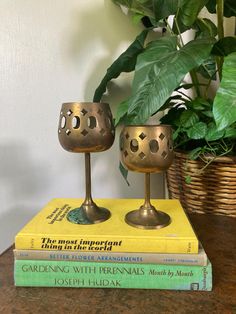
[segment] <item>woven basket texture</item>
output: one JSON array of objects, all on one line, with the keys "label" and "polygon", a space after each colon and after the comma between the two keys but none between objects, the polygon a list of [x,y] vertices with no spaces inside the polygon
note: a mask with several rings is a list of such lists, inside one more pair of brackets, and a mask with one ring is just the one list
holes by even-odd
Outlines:
[{"label": "woven basket texture", "polygon": [[[200,160],[189,160],[186,153],[176,152],[174,162],[168,170],[167,173],[167,185],[169,193],[169,197],[173,199],[179,199],[183,207],[187,212],[208,213],[236,217],[236,157],[220,157],[211,162],[204,170],[200,171],[206,164]],[[191,182],[187,184],[185,180],[186,176],[191,176]]]}]

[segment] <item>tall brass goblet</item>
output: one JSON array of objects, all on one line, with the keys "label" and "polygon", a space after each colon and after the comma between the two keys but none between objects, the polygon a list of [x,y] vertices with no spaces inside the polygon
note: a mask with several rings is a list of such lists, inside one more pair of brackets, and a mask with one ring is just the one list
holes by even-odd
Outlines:
[{"label": "tall brass goblet", "polygon": [[166,171],[165,170],[170,166],[174,156],[172,141],[172,131],[170,126],[164,125],[150,125],[136,126],[125,126],[121,132],[120,139],[121,161],[128,170],[145,173],[145,200],[143,205],[139,208],[128,213],[125,218],[126,223],[134,227],[145,229],[158,229],[166,226],[171,223],[171,219],[168,214],[155,209],[155,208],[150,201],[150,173]]},{"label": "tall brass goblet", "polygon": [[101,152],[110,148],[114,141],[115,132],[114,128],[112,115],[110,109],[109,104],[105,103],[75,102],[71,103],[64,103],[62,106],[58,130],[58,134],[60,143],[64,149],[70,152],[81,153],[85,153],[85,166],[86,188],[86,193],[85,200],[79,208],[74,209],[68,213],[67,218],[70,222],[81,224],[93,224],[102,222],[106,220],[110,217],[110,211],[107,209],[102,207],[98,207],[93,200],[91,194],[91,175],[90,152]]}]

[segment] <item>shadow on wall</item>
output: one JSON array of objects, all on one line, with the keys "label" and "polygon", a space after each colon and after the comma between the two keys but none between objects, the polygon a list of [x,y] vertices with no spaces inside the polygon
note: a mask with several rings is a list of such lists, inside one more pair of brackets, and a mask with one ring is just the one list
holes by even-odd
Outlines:
[{"label": "shadow on wall", "polygon": [[[67,41],[68,49],[67,51],[74,66],[78,68],[78,83],[80,75],[87,81],[80,84],[84,87],[84,99],[81,101],[92,101],[94,92],[110,65],[120,54],[138,34],[141,31],[142,27],[133,24],[127,16],[110,0],[106,0],[100,5],[90,6],[85,9],[81,7],[79,12],[73,15],[72,28],[69,32],[71,36]],[[92,154],[92,189],[94,197],[98,198],[103,197],[120,197],[143,198],[144,192],[144,176],[134,172],[129,174],[130,182],[129,188],[119,172],[119,130],[117,130],[115,143],[111,149],[103,153],[96,154]],[[109,103],[113,112],[116,112],[116,105],[122,100],[127,98],[130,92],[130,84],[129,75],[124,74],[121,78],[110,82],[108,87],[109,93],[103,96],[102,101]],[[154,185],[152,194],[154,198],[158,195],[163,195],[163,190],[162,186],[155,187],[156,183],[162,181],[159,176],[153,175],[152,181]],[[84,69],[87,73],[83,73]]]},{"label": "shadow on wall", "polygon": [[[119,132],[117,132],[116,142],[109,151],[101,153],[96,154],[92,154],[92,175],[96,180],[97,184],[92,184],[93,194],[95,198],[105,198],[112,194],[115,198],[138,198],[143,199],[145,191],[145,174],[136,172],[129,171],[128,176],[128,180],[130,184],[129,187],[126,182],[122,176],[119,170],[120,153],[118,144],[119,140]],[[164,178],[163,173],[152,173],[151,176],[151,198],[164,198]]]},{"label": "shadow on wall", "polygon": [[[26,207],[27,206],[18,204],[15,207],[7,208],[7,211],[0,215],[0,231],[1,229],[0,235],[1,239],[0,244],[0,253],[6,249],[11,245],[14,243],[14,239],[16,234],[34,215],[35,214],[30,207],[26,208]],[[4,234],[4,239],[3,237]]]},{"label": "shadow on wall", "polygon": [[[88,69],[88,73],[82,76],[86,78],[84,90],[84,101],[92,101],[95,90],[98,85],[105,74],[107,69],[110,65],[121,53],[121,49],[124,50],[140,31],[141,28],[131,23],[129,18],[125,16],[121,9],[110,0],[106,0],[100,5],[91,6],[79,12],[73,17],[73,29],[69,32],[72,34],[69,43],[69,51],[70,57],[77,66],[84,70]],[[92,181],[94,197],[108,197],[111,195],[115,197],[136,197],[140,194],[138,190],[140,187],[133,185],[128,190],[126,184],[119,172],[119,159],[118,138],[111,149],[103,154],[92,154],[92,176],[96,179]],[[124,75],[121,80],[113,81],[109,83],[109,94],[104,95],[102,101],[109,103],[113,114],[116,112],[116,106],[119,102],[128,97],[130,90],[130,82],[127,75]],[[101,184],[96,186],[96,182],[102,182],[103,187],[101,192]],[[87,65],[81,64],[81,60],[86,60]],[[116,131],[116,137],[120,136]],[[95,55],[95,61],[92,60]],[[80,73],[78,70],[78,78]]]},{"label": "shadow on wall", "polygon": [[[88,78],[85,85],[84,98],[87,101],[91,101],[96,88],[106,72],[106,70],[121,52],[121,45],[123,45],[128,46],[130,41],[134,39],[141,30],[141,27],[133,24],[121,10],[121,9],[110,0],[105,0],[104,3],[100,7],[97,5],[81,12],[75,17],[75,28],[70,41],[70,56],[80,63],[80,58],[85,52],[88,53],[87,57],[89,69]],[[112,98],[108,96],[104,96],[103,101],[111,102],[108,100],[112,99],[112,103],[118,103],[126,97],[130,91],[130,84],[126,81],[121,88],[114,81],[109,84],[109,93],[112,94]],[[96,57],[96,62],[93,63],[92,59],[95,53],[97,44],[103,51],[102,55]],[[89,54],[91,54],[91,60],[89,60]],[[122,51],[125,48],[122,46]]]},{"label": "shadow on wall", "polygon": [[34,198],[41,190],[45,190],[45,183],[43,179],[45,178],[47,172],[45,168],[42,163],[38,163],[37,156],[34,161],[34,158],[30,154],[29,148],[24,144],[16,143],[12,142],[4,145],[2,143],[0,146],[0,182],[2,186],[5,190],[7,194],[7,198],[16,199],[14,200],[30,199]]},{"label": "shadow on wall", "polygon": [[[8,241],[13,240],[15,234],[33,215],[40,205],[37,201],[46,189],[49,182],[46,178],[48,178],[48,171],[41,161],[38,161],[37,157],[31,156],[29,149],[25,143],[13,142],[14,141],[4,144],[0,144],[0,198],[1,202],[0,217],[0,251],[6,247],[10,243],[3,243],[2,238],[4,234],[4,241]],[[30,204],[35,204],[31,206]]]}]

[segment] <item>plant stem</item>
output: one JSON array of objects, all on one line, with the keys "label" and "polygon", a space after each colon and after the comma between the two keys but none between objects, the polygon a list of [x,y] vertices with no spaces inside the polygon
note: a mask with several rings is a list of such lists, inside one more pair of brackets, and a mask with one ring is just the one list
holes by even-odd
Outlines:
[{"label": "plant stem", "polygon": [[224,27],[223,23],[224,9],[224,0],[217,0],[217,18],[218,34],[219,40],[223,38],[224,36]]},{"label": "plant stem", "polygon": [[[217,0],[217,22],[218,34],[218,38],[219,40],[223,38],[224,38],[224,23],[223,25],[224,19],[224,0]],[[222,78],[222,71],[223,61],[223,57],[218,57],[217,59],[217,63],[219,74],[220,82]]]},{"label": "plant stem", "polygon": [[206,83],[205,94],[205,99],[208,99],[208,91],[211,84],[212,80],[215,75],[217,75],[217,69],[213,74],[208,81],[207,85]]},{"label": "plant stem", "polygon": [[176,26],[178,32],[179,40],[180,38],[180,43],[179,48],[184,46],[183,38],[182,37],[179,26],[177,21],[177,17],[179,12],[179,8],[178,10],[175,17],[174,18],[174,23]]},{"label": "plant stem", "polygon": [[[200,97],[201,95],[199,85],[199,83],[195,70],[194,70],[190,71],[190,73],[191,79],[196,91],[197,96]],[[181,35],[180,29],[177,21],[177,17],[179,12],[178,10],[174,19],[174,22],[176,26],[178,33],[180,41],[181,46],[178,47],[180,48],[184,46],[184,44],[183,39]]]},{"label": "plant stem", "polygon": [[199,87],[199,83],[196,72],[194,71],[196,70],[192,70],[191,72],[190,70],[190,74],[192,81],[192,82],[195,88],[197,96],[200,97],[201,97],[200,89]]}]

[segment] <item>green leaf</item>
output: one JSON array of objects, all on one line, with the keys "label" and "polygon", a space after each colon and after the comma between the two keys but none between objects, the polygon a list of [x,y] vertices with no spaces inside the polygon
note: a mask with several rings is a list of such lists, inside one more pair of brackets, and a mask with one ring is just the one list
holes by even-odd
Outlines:
[{"label": "green leaf", "polygon": [[115,119],[115,125],[117,126],[122,118],[127,114],[128,106],[129,105],[128,100],[124,100],[126,101],[121,102],[118,107],[117,110],[116,116]]},{"label": "green leaf", "polygon": [[209,118],[213,118],[213,114],[212,110],[205,110],[207,111],[203,111],[202,114],[203,114],[207,117]]},{"label": "green leaf", "polygon": [[185,180],[186,184],[190,184],[192,180],[192,177],[190,175],[186,175],[185,178]]},{"label": "green leaf", "polygon": [[205,137],[206,140],[209,141],[214,141],[224,137],[225,131],[223,130],[218,130],[215,124],[216,123],[211,122],[208,126],[207,133]]},{"label": "green leaf", "polygon": [[137,62],[132,90],[132,96],[129,101],[129,107],[128,114],[134,114],[135,118],[134,123],[144,123],[151,115],[159,110],[170,96],[175,89],[179,86],[186,74],[194,68],[198,67],[209,55],[214,41],[210,39],[203,39],[191,41],[183,47],[177,50],[176,43],[177,38],[174,36],[170,37],[163,37],[158,39],[154,42],[138,57]]},{"label": "green leaf", "polygon": [[196,30],[196,38],[197,38],[214,37],[217,35],[217,28],[215,24],[210,20],[206,18],[197,18],[195,22],[194,27]]},{"label": "green leaf", "polygon": [[236,51],[226,57],[223,66],[222,76],[222,80],[216,94],[213,105],[213,113],[218,129],[221,130],[233,124],[236,120]]},{"label": "green leaf", "polygon": [[128,185],[130,185],[127,179],[128,175],[128,170],[124,167],[122,163],[120,161],[119,165],[119,169],[121,173],[127,184]]},{"label": "green leaf", "polygon": [[134,24],[136,24],[140,23],[140,22],[144,16],[143,15],[138,13],[134,13],[133,17],[132,15],[132,20]]},{"label": "green leaf", "polygon": [[132,88],[134,91],[139,89],[140,85],[144,84],[144,79],[146,78],[148,73],[149,73],[160,58],[165,57],[166,54],[170,52],[178,50],[177,49],[177,36],[170,36],[166,37],[163,37],[153,41],[147,44],[147,45],[144,52],[143,52],[138,56],[136,65],[135,70],[134,80],[133,81]]},{"label": "green leaf", "polygon": [[212,56],[211,55],[208,59],[203,62],[197,70],[197,73],[201,74],[204,78],[212,80],[216,80],[216,62],[214,57]]},{"label": "green leaf", "polygon": [[192,160],[196,160],[200,155],[202,151],[202,147],[198,147],[194,149],[189,152],[188,157],[188,158]]},{"label": "green leaf", "polygon": [[199,123],[194,124],[191,128],[187,129],[187,134],[189,138],[194,139],[202,139],[206,136],[207,130],[207,126],[206,124],[202,122],[197,122]]},{"label": "green leaf", "polygon": [[225,136],[223,137],[228,138],[236,139],[236,126],[235,128],[231,127],[230,127],[228,128],[227,128],[225,132]]},{"label": "green leaf", "polygon": [[100,102],[104,92],[106,91],[107,83],[111,80],[118,77],[121,73],[122,72],[130,72],[134,70],[136,64],[137,56],[143,51],[144,45],[145,40],[149,30],[145,29],[137,36],[135,40],[128,48],[125,52],[121,54],[107,70],[106,74],[100,83],[95,92],[93,99],[94,102]]},{"label": "green leaf", "polygon": [[156,21],[169,17],[170,15],[174,15],[177,11],[178,7],[178,1],[174,0],[153,0],[153,5],[154,13]]},{"label": "green leaf", "polygon": [[[236,16],[236,1],[234,0],[224,0],[224,16],[227,17]],[[216,7],[217,1],[215,0],[210,0],[206,5],[207,8],[210,13],[216,13]]]},{"label": "green leaf", "polygon": [[[215,37],[217,34],[217,28],[215,24],[210,20],[206,18],[197,18],[194,25],[194,28],[196,28],[196,37],[194,38],[202,38]],[[216,80],[216,61],[214,57],[211,55],[208,59],[203,62],[197,70],[197,73],[201,74],[204,78],[212,80]]]},{"label": "green leaf", "polygon": [[176,14],[173,21],[172,32],[173,30],[174,34],[179,35],[192,28],[190,27],[192,26],[189,27],[183,24],[182,20],[180,18],[179,14]]},{"label": "green leaf", "polygon": [[215,43],[212,49],[212,54],[218,56],[226,56],[233,52],[236,52],[236,37],[232,37],[228,36],[230,37],[225,37]]},{"label": "green leaf", "polygon": [[185,109],[183,108],[174,107],[170,109],[160,120],[162,124],[171,124],[173,126],[179,126],[180,124],[180,116],[181,116],[183,111],[185,111]]},{"label": "green leaf", "polygon": [[180,9],[178,14],[180,19],[184,25],[189,27],[190,26],[195,22],[201,10],[206,4],[209,1],[207,0],[180,0],[181,4]]},{"label": "green leaf", "polygon": [[179,134],[181,131],[180,127],[179,129],[178,127],[173,133],[172,138],[173,136],[173,141],[174,141],[178,138]]},{"label": "green leaf", "polygon": [[153,18],[154,18],[153,7],[153,5],[152,0],[113,0],[113,1],[115,4],[124,6],[130,10],[131,12],[139,14]]},{"label": "green leaf", "polygon": [[196,98],[190,102],[188,102],[187,107],[192,109],[196,111],[201,111],[205,110],[204,111],[208,108],[210,109],[211,108],[211,104],[206,100],[202,98],[198,97]]},{"label": "green leaf", "polygon": [[182,127],[187,128],[191,127],[192,126],[198,122],[199,120],[199,119],[198,115],[194,112],[190,110],[187,110],[183,111],[180,117],[180,123]]}]

